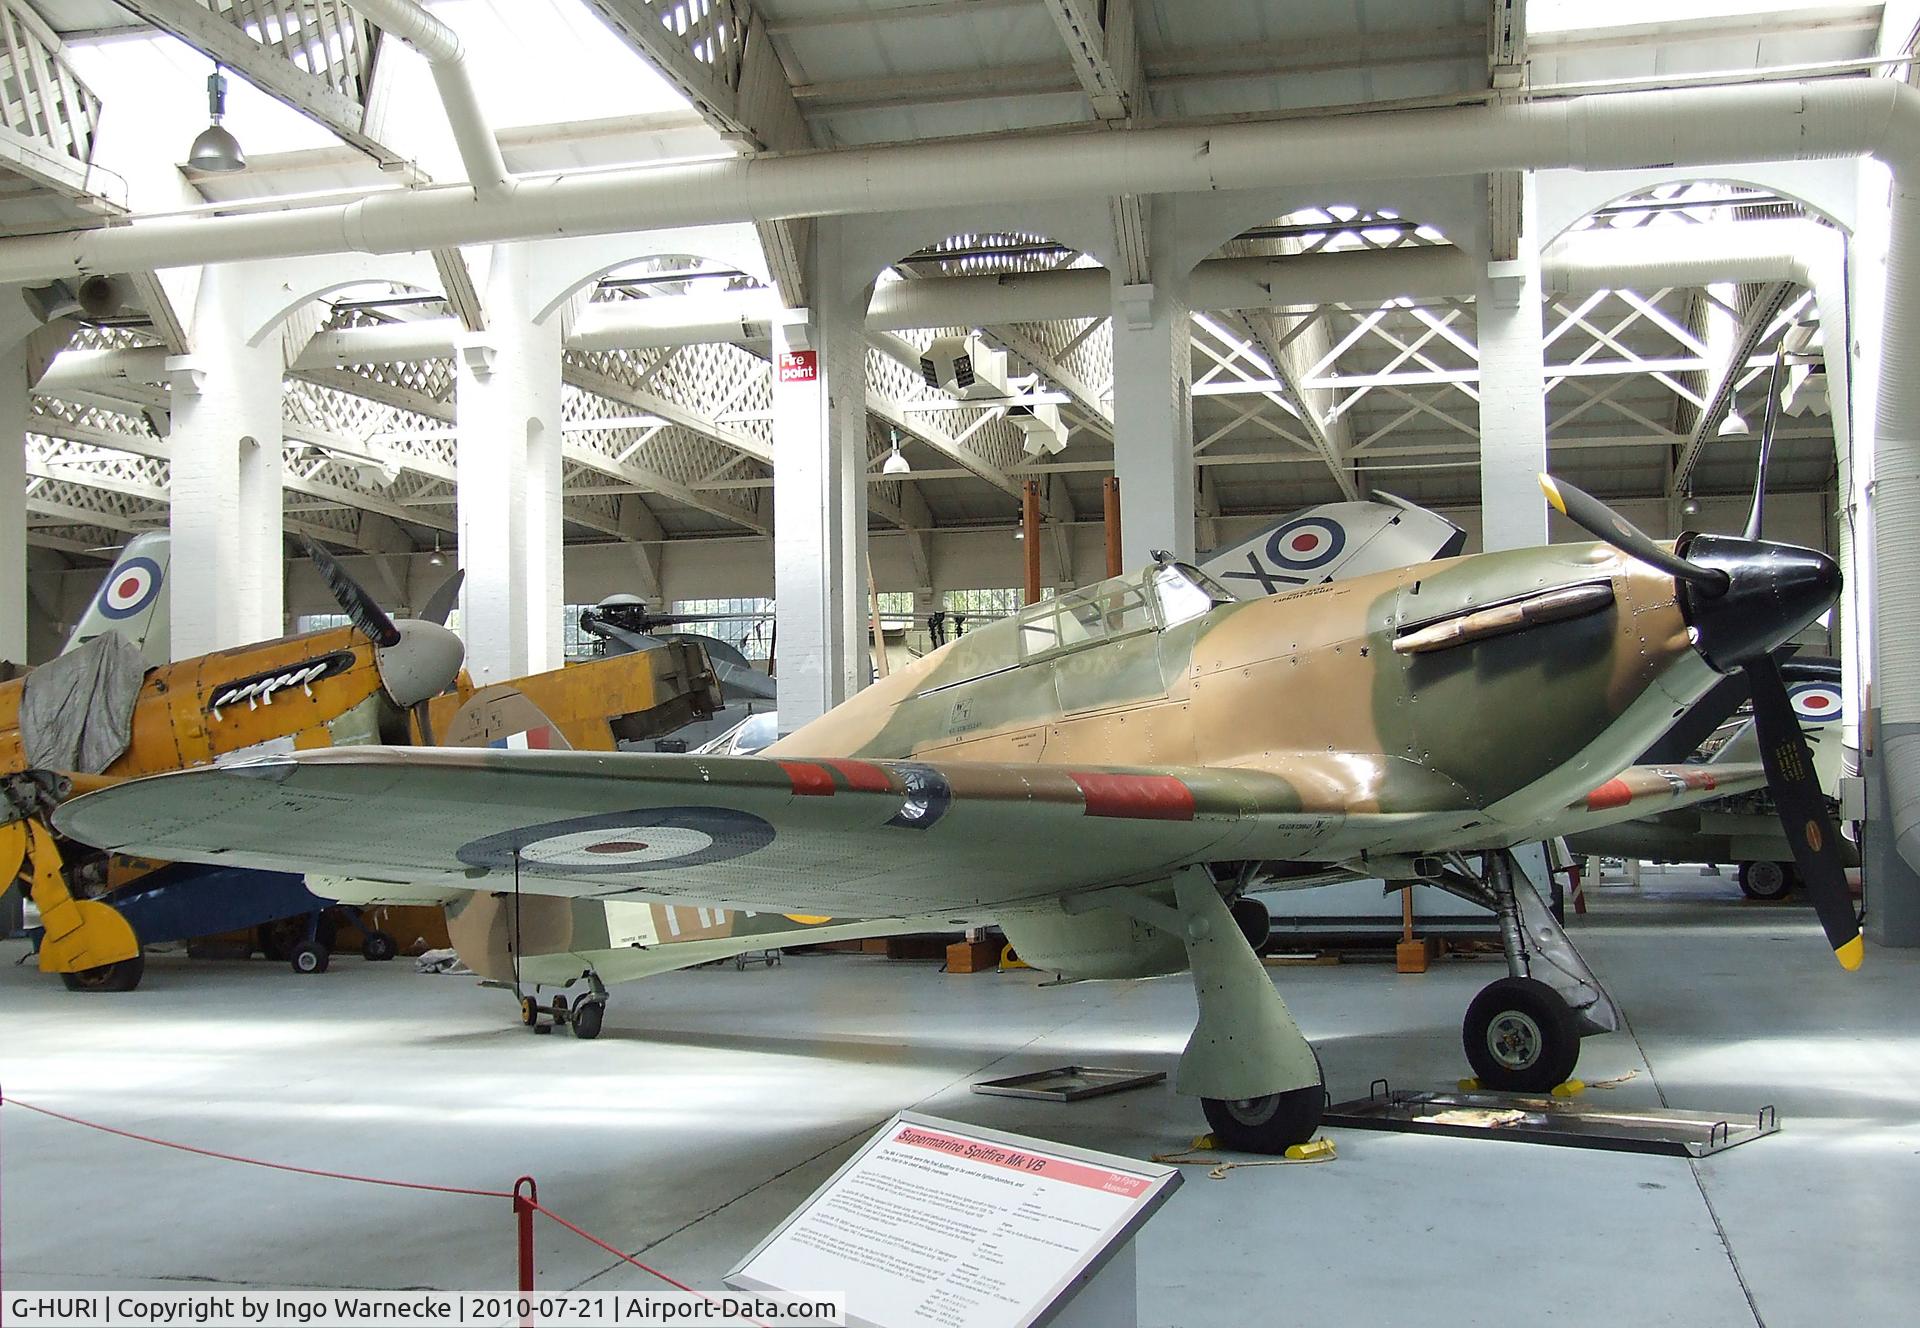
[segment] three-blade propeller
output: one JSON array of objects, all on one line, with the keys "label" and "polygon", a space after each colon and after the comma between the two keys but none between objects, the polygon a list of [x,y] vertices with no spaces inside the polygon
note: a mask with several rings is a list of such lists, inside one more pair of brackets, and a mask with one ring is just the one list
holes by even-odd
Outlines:
[{"label": "three-blade propeller", "polygon": [[[1776,641],[1756,637],[1751,646],[1723,653],[1718,665],[1736,665],[1746,673],[1751,689],[1755,727],[1772,797],[1806,890],[1839,963],[1849,971],[1860,967],[1864,950],[1839,848],[1839,837],[1816,773],[1811,752],[1794,711],[1773,650]],[[1652,539],[1596,499],[1564,481],[1542,475],[1541,484],[1552,507],[1597,538],[1685,583],[1691,593],[1708,601],[1730,595],[1740,572],[1693,562]],[[1756,498],[1747,538],[1757,540],[1760,506]],[[1754,562],[1752,576],[1767,576],[1765,563]]]}]

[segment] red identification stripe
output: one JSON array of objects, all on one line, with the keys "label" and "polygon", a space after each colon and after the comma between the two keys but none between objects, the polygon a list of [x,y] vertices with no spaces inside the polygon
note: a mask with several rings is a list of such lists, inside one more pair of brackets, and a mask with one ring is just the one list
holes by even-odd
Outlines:
[{"label": "red identification stripe", "polygon": [[1084,772],[1067,772],[1084,794],[1086,815],[1111,818],[1192,821],[1195,815],[1195,801],[1192,791],[1181,781],[1170,776],[1121,775]]},{"label": "red identification stripe", "polygon": [[868,762],[841,759],[825,761],[819,763],[837,772],[846,780],[849,787],[854,791],[888,793],[894,790],[891,778],[883,768]]},{"label": "red identification stripe", "polygon": [[1603,811],[1627,805],[1633,801],[1634,794],[1630,786],[1623,780],[1616,777],[1591,792],[1587,797],[1586,804],[1589,811]]},{"label": "red identification stripe", "polygon": [[780,761],[780,765],[789,776],[793,794],[801,796],[832,796],[836,789],[831,773],[821,765],[803,762]]}]

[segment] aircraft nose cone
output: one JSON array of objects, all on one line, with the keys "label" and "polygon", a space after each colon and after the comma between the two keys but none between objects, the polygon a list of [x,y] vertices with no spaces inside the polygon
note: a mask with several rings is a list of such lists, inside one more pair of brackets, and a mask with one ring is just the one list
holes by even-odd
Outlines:
[{"label": "aircraft nose cone", "polygon": [[1695,585],[1685,588],[1682,608],[1697,634],[1697,648],[1714,668],[1727,673],[1767,653],[1803,629],[1834,603],[1843,583],[1838,563],[1822,552],[1793,545],[1702,534],[1689,543],[1684,553],[1689,562],[1719,569],[1729,577],[1727,589],[1716,596]]},{"label": "aircraft nose cone", "polygon": [[464,661],[464,645],[459,636],[444,626],[423,620],[404,619],[397,622],[400,638],[394,645],[376,649],[376,659],[383,686],[396,705],[405,708],[436,695],[452,685]]}]

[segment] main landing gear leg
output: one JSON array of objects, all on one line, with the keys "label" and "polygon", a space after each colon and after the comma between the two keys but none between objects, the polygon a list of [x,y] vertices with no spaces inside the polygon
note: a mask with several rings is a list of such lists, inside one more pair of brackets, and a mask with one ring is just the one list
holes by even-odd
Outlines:
[{"label": "main landing gear leg", "polygon": [[1523,879],[1510,850],[1487,854],[1483,879],[1498,918],[1510,975],[1482,989],[1467,1009],[1462,1032],[1464,1051],[1481,1084],[1498,1091],[1545,1092],[1570,1078],[1577,1064],[1582,1036],[1616,1030],[1620,1024],[1619,1011],[1532,885]]},{"label": "main landing gear leg", "polygon": [[1225,901],[1204,873],[1189,870],[1174,878],[1175,898],[1199,1006],[1198,1021],[1177,1069],[1176,1090],[1199,1098],[1217,1141],[1229,1149],[1280,1154],[1289,1146],[1309,1141],[1318,1127],[1327,1101],[1319,1063]]}]

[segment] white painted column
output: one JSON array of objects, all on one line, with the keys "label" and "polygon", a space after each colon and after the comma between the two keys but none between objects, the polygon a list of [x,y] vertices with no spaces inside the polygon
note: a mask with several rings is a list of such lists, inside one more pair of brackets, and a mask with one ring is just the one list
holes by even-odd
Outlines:
[{"label": "white painted column", "polygon": [[1530,175],[1523,180],[1523,222],[1516,260],[1487,263],[1477,292],[1481,488],[1483,532],[1481,545],[1485,551],[1541,545],[1548,541],[1548,511],[1536,476],[1547,469],[1544,326],[1537,226],[1534,222],[1534,186]]},{"label": "white painted column", "polygon": [[461,634],[467,645],[467,666],[476,683],[486,685],[556,668],[564,662],[561,497],[561,337],[557,315],[540,322],[529,282],[527,246],[511,244],[495,246],[486,295],[488,330],[464,338],[456,352],[458,559],[467,574],[462,593]]},{"label": "white painted column", "polygon": [[243,273],[228,265],[209,265],[199,286],[192,337],[193,354],[168,360],[172,386],[170,516],[172,551],[168,586],[172,653],[175,660],[282,636],[284,629],[282,425],[283,342],[277,324],[250,343]]},{"label": "white painted column", "polygon": [[773,325],[774,542],[778,695],[781,732],[799,729],[867,685],[870,665],[865,643],[866,568],[866,345],[863,309],[847,296],[842,276],[838,226],[823,220],[813,227],[807,285],[813,302],[808,309],[788,311]]},{"label": "white painted column", "polygon": [[1112,321],[1115,471],[1120,480],[1123,562],[1129,572],[1147,564],[1154,550],[1167,550],[1186,560],[1195,553],[1196,491],[1192,438],[1190,313],[1183,293],[1164,279],[1150,284],[1122,285],[1115,288]]},{"label": "white painted column", "polygon": [[0,355],[0,660],[23,664],[28,661],[25,435],[30,406],[24,343],[18,343]]}]

